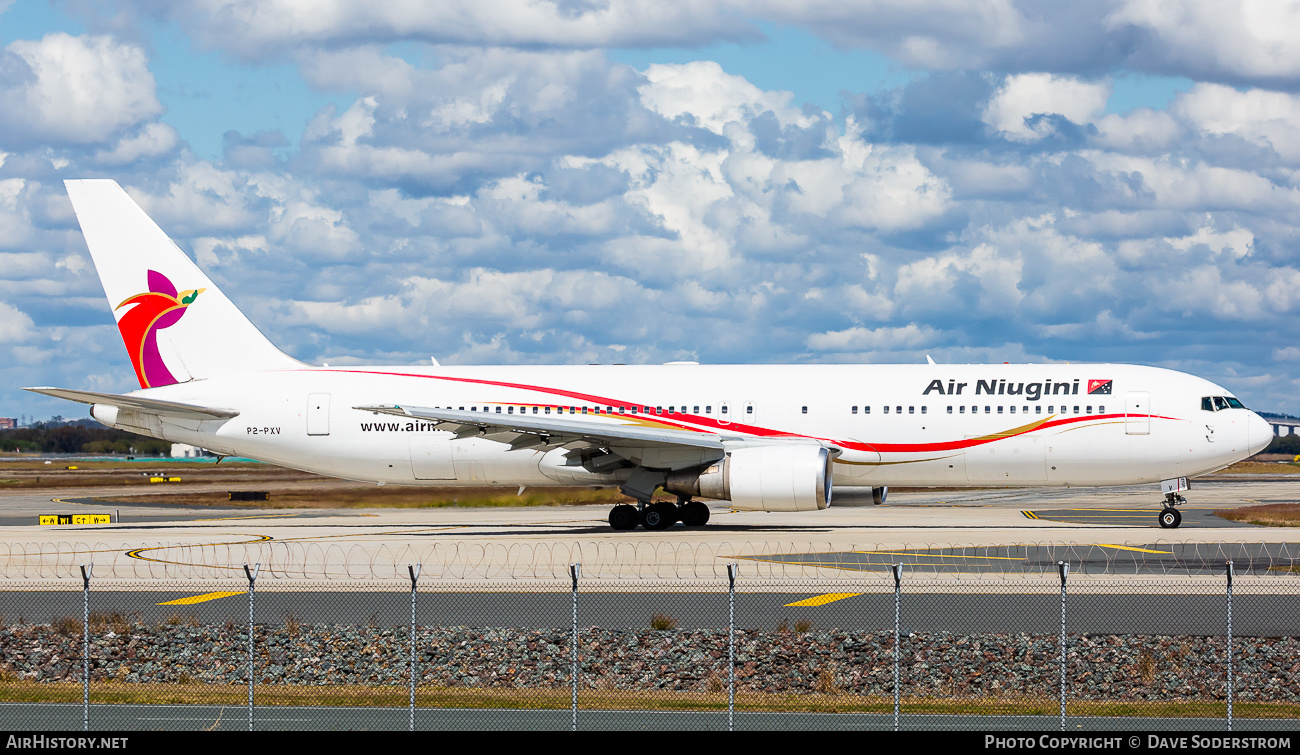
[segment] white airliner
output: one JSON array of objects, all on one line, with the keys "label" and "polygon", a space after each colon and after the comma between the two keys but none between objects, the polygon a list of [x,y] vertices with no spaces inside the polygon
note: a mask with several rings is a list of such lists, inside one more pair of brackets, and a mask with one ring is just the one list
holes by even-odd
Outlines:
[{"label": "white airliner", "polygon": [[[738,365],[438,366],[336,367],[306,365],[277,350],[113,180],[75,180],[65,184],[142,389],[122,395],[43,387],[28,390],[92,405],[91,416],[112,427],[325,475],[404,485],[617,486],[639,504],[614,506],[608,520],[615,530],[704,525],[710,510],[699,499],[725,500],[736,509],[798,512],[884,501],[889,486],[1093,486],[1163,482],[1162,527],[1178,527],[1186,479],[1216,470],[1262,450],[1273,437],[1270,426],[1222,387],[1195,376],[1160,368],[1114,364]],[[660,488],[677,496],[677,502],[650,502]]]}]

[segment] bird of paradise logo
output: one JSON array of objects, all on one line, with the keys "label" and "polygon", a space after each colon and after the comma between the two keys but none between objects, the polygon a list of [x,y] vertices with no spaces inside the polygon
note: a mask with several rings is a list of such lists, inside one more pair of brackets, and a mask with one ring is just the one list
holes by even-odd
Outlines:
[{"label": "bird of paradise logo", "polygon": [[164,363],[157,342],[158,331],[171,326],[179,321],[187,309],[205,289],[187,290],[178,294],[176,287],[164,274],[149,269],[147,276],[148,292],[132,296],[117,306],[115,311],[134,304],[118,321],[118,326],[142,389],[173,384],[178,382]]}]

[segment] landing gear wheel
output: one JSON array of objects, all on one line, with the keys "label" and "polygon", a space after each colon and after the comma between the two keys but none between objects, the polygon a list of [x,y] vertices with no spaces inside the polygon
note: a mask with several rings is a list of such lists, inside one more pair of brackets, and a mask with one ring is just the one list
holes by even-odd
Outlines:
[{"label": "landing gear wheel", "polygon": [[709,521],[710,511],[707,505],[698,501],[691,501],[682,505],[679,510],[681,522],[688,527],[695,527],[702,526]]},{"label": "landing gear wheel", "polygon": [[675,508],[672,504],[664,503],[653,503],[645,508],[641,516],[643,526],[649,530],[664,530],[672,526],[677,519]]},{"label": "landing gear wheel", "polygon": [[1173,508],[1164,508],[1159,516],[1159,521],[1162,528],[1170,529],[1177,528],[1180,524],[1182,518],[1180,512]]},{"label": "landing gear wheel", "polygon": [[635,528],[639,522],[639,516],[636,507],[625,504],[615,506],[611,509],[608,519],[609,525],[615,530],[631,530]]}]

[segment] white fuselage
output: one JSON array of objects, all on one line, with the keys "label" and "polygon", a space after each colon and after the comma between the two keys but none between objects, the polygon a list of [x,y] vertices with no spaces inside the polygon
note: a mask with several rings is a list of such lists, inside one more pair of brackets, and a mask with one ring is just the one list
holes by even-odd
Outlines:
[{"label": "white fuselage", "polygon": [[1071,486],[1134,484],[1208,473],[1255,453],[1269,443],[1272,431],[1263,419],[1246,409],[1204,410],[1202,398],[1232,396],[1225,389],[1195,376],[1159,368],[1108,364],[990,365],[557,366],[304,368],[197,380],[132,394],[239,411],[229,420],[186,420],[122,413],[114,424],[166,439],[327,475],[385,483],[429,485],[598,485],[622,483],[627,471],[594,472],[564,463],[565,448],[510,450],[509,444],[485,438],[455,438],[428,422],[358,411],[355,406],[390,404],[470,410],[492,414],[564,415],[567,420],[677,428],[721,435],[725,443],[739,446],[779,442],[819,442],[834,449],[833,478],[835,486]]}]

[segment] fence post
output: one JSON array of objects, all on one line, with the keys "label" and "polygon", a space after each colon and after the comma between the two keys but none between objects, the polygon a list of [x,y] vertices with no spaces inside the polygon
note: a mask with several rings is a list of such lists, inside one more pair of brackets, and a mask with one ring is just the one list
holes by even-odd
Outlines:
[{"label": "fence post", "polygon": [[734,618],[735,598],[735,583],[738,571],[738,564],[733,562],[727,565],[727,570],[729,582],[729,669],[728,692],[728,731],[734,731],[735,666],[735,622]]},{"label": "fence post", "polygon": [[417,676],[416,661],[416,633],[417,583],[422,565],[418,563],[414,565],[408,564],[408,571],[411,581],[411,622],[410,645],[410,662],[409,666],[410,682],[410,723],[409,730],[414,731],[416,683]]},{"label": "fence post", "polygon": [[578,591],[578,582],[580,574],[580,563],[570,563],[569,568],[572,584],[572,627],[571,650],[571,700],[572,720],[571,727],[573,731],[577,731],[577,710],[578,704],[577,700],[578,686],[578,625],[577,621]]},{"label": "fence post", "polygon": [[900,645],[901,609],[901,578],[903,565],[901,562],[893,565],[892,569],[895,585],[895,606],[893,668],[894,674],[894,731],[900,731],[900,664],[901,660]]},{"label": "fence post", "polygon": [[1066,678],[1067,666],[1066,613],[1067,585],[1069,570],[1069,564],[1058,560],[1058,569],[1060,577],[1061,587],[1060,597],[1061,613],[1059,642],[1060,648],[1060,689],[1059,694],[1060,716],[1060,728],[1062,732],[1066,727]]},{"label": "fence post", "polygon": [[93,563],[89,564],[81,564],[80,568],[83,579],[83,731],[89,731],[89,685],[90,681],[89,666],[89,588],[93,570]]},{"label": "fence post", "polygon": [[260,571],[260,562],[257,562],[251,570],[246,562],[242,565],[249,583],[248,596],[248,692],[247,698],[248,712],[248,730],[253,732],[254,726],[254,591],[255,581]]},{"label": "fence post", "polygon": [[1233,665],[1233,586],[1234,568],[1233,561],[1229,560],[1226,564],[1227,587],[1226,585],[1227,611],[1227,729],[1230,733],[1233,729],[1234,670]]}]

